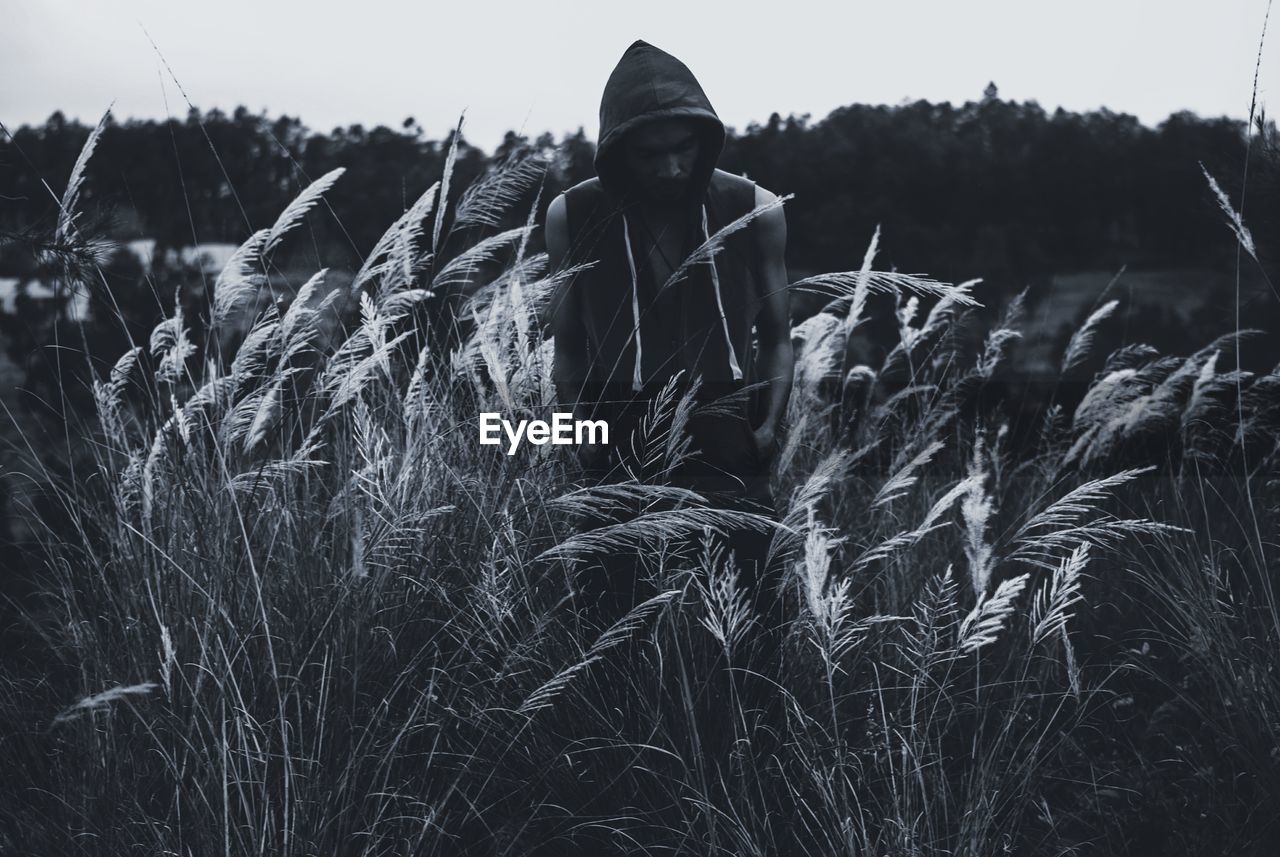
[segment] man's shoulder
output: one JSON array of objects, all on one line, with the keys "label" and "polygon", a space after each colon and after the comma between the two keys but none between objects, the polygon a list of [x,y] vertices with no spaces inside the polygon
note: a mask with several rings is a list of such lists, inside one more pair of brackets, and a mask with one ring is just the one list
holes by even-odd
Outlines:
[{"label": "man's shoulder", "polygon": [[717,167],[712,174],[708,192],[718,200],[723,200],[730,210],[739,213],[750,211],[756,205],[757,186],[756,182],[744,176],[737,175]]},{"label": "man's shoulder", "polygon": [[745,176],[738,175],[718,167],[713,170],[711,181],[713,187],[730,190],[739,190],[754,189],[756,183]]},{"label": "man's shoulder", "polygon": [[593,177],[580,182],[561,192],[553,202],[562,205],[565,218],[576,224],[593,222],[602,218],[607,219],[606,213],[611,207],[608,196],[598,178]]},{"label": "man's shoulder", "polygon": [[603,195],[603,189],[597,176],[582,181],[563,191],[561,195],[577,199]]}]

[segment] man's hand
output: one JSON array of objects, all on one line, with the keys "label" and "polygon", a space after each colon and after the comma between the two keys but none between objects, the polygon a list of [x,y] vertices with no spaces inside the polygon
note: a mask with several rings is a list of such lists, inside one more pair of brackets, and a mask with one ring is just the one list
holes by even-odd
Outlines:
[{"label": "man's hand", "polygon": [[774,448],[777,438],[776,430],[770,424],[765,424],[758,428],[753,430],[753,434],[756,446],[762,458],[766,459],[770,459],[775,451]]}]

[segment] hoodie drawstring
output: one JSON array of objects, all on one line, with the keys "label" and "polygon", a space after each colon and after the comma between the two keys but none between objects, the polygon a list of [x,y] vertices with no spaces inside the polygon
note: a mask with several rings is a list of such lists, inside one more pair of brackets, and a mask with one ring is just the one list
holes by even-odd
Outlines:
[{"label": "hoodie drawstring", "polygon": [[[730,334],[722,301],[718,273],[713,256],[709,261],[711,268],[711,277],[717,305],[728,350],[730,367],[733,379],[738,382],[744,377],[736,357],[736,352]],[[707,209],[704,202],[701,209],[702,231],[704,243],[709,240]]]},{"label": "hoodie drawstring", "polygon": [[[635,348],[635,357],[633,369],[632,386],[633,391],[640,391],[643,385],[641,372],[642,358],[638,288],[638,279],[632,250],[627,216],[622,214],[624,240],[632,287],[632,302]],[[728,351],[729,366],[734,380],[742,381],[743,375],[737,359],[722,301],[719,279],[714,257],[709,260],[711,271],[711,278],[717,306]],[[708,218],[706,204],[701,206],[701,229],[704,243],[709,240]]]},{"label": "hoodie drawstring", "polygon": [[635,341],[635,357],[632,384],[633,392],[642,390],[640,316],[638,294],[638,282],[629,232],[628,222],[625,214],[622,215],[623,224],[624,240],[632,287],[632,303],[634,327],[633,333]]}]

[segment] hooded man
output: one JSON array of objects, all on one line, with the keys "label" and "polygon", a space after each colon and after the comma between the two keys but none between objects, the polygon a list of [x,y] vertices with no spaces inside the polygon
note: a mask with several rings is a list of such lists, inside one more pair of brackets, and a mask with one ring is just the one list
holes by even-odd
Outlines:
[{"label": "hooded man", "polygon": [[[699,408],[688,422],[689,457],[668,475],[671,484],[696,490],[717,505],[777,517],[769,482],[771,467],[792,384],[794,359],[791,345],[785,261],[786,222],[781,205],[776,204],[727,237],[709,261],[694,263],[672,278],[691,253],[724,226],[778,198],[750,180],[716,168],[726,130],[694,76],[679,59],[639,39],[628,47],[607,81],[600,106],[600,128],[594,164],[598,176],[562,192],[549,206],[544,234],[553,269],[591,263],[559,289],[549,309],[555,344],[553,376],[561,406],[572,406],[576,417],[608,420],[611,446],[579,448],[586,472],[598,482],[624,478],[627,463],[635,463],[629,437],[667,382],[678,375],[678,389],[685,391],[696,377],[700,403],[720,400],[719,408]],[[757,611],[776,617],[775,580],[762,568],[770,534],[741,529],[730,534],[730,545]]]}]

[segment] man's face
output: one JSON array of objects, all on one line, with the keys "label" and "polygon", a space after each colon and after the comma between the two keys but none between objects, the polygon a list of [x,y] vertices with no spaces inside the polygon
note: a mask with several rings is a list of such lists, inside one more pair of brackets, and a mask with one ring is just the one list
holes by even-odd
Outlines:
[{"label": "man's face", "polygon": [[646,123],[630,131],[624,141],[624,161],[636,188],[644,195],[655,201],[672,202],[681,198],[686,192],[700,150],[700,141],[694,124],[686,119],[670,118]]}]

